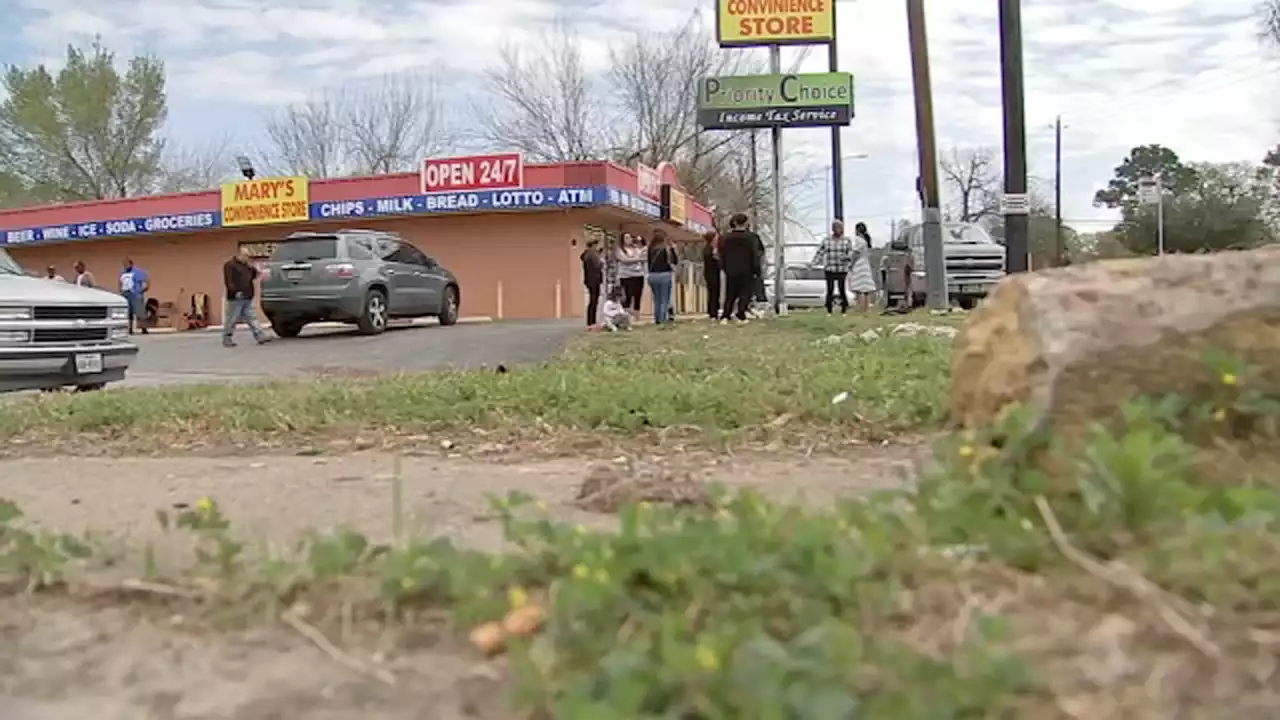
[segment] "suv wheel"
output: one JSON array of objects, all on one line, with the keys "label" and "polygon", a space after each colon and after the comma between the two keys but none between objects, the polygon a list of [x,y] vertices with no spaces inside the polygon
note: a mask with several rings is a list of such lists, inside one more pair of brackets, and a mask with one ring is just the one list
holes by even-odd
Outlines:
[{"label": "suv wheel", "polygon": [[377,335],[385,331],[387,325],[388,313],[385,293],[377,289],[368,291],[365,299],[363,312],[357,323],[360,333],[367,335]]},{"label": "suv wheel", "polygon": [[450,326],[457,323],[459,315],[459,296],[457,288],[450,286],[445,288],[444,295],[442,300],[441,311],[438,317],[441,326]]},{"label": "suv wheel", "polygon": [[298,336],[306,323],[299,320],[292,320],[274,319],[271,322],[272,331],[279,337],[284,338],[294,338]]}]

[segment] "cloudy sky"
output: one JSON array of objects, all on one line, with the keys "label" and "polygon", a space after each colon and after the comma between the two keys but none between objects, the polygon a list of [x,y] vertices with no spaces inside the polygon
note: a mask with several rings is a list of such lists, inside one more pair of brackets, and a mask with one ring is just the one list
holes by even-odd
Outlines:
[{"label": "cloudy sky", "polygon": [[[154,52],[168,62],[172,136],[191,148],[227,135],[244,148],[260,144],[262,121],[271,108],[305,96],[310,90],[367,82],[378,75],[443,64],[452,79],[451,96],[463,96],[503,41],[533,41],[540,28],[558,20],[575,23],[589,40],[586,54],[594,70],[606,70],[608,43],[630,31],[676,28],[704,3],[711,18],[713,0],[347,0],[2,0],[10,20],[0,32],[0,60],[7,63],[56,62],[68,42],[84,42],[98,34],[119,53]],[[1091,205],[1091,197],[1132,145],[1155,142],[1167,144],[1188,160],[1257,161],[1280,137],[1280,111],[1273,91],[1280,82],[1274,54],[1260,42],[1250,0],[1023,0],[1030,174],[1051,182],[1053,170],[1053,119],[1060,113],[1064,121],[1064,217],[1081,231],[1103,229],[1111,216]],[[857,74],[857,118],[843,133],[845,152],[867,156],[846,162],[846,218],[864,219],[882,237],[892,218],[914,218],[915,145],[903,0],[840,0],[839,9],[840,66]],[[1000,145],[1001,133],[999,54],[995,1],[927,0],[939,145],[943,149]],[[828,161],[827,130],[789,130],[784,143],[788,176],[822,178]],[[825,225],[823,196],[816,181],[799,204],[813,232]],[[784,50],[783,66],[825,70],[825,50]]]}]

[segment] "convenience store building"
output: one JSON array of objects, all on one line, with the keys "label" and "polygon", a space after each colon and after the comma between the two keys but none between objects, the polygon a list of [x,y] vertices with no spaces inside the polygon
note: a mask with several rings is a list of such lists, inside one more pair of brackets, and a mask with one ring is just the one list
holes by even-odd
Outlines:
[{"label": "convenience store building", "polygon": [[[222,311],[222,264],[243,247],[260,260],[270,255],[274,242],[292,232],[361,228],[394,231],[456,273],[462,289],[462,315],[503,318],[548,318],[582,316],[585,300],[579,256],[588,237],[606,241],[623,232],[650,234],[660,227],[678,241],[694,241],[712,225],[710,213],[685,194],[670,163],[633,170],[608,162],[525,165],[516,154],[425,161],[422,172],[336,179],[260,178],[225,185],[219,190],[0,211],[0,244],[29,271],[41,272],[50,264],[70,280],[74,263],[82,260],[101,286],[114,289],[122,263],[128,257],[152,279],[149,295],[161,304],[161,323],[177,326],[195,298],[207,295],[210,324],[220,324]],[[514,159],[516,172],[490,172],[483,163],[502,161],[509,170]]]}]

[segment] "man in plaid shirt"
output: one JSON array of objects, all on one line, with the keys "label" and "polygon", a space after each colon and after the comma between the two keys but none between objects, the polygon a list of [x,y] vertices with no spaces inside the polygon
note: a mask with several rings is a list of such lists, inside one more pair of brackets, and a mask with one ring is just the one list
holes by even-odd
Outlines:
[{"label": "man in plaid shirt", "polygon": [[844,235],[844,225],[840,219],[833,222],[831,235],[824,239],[817,251],[811,265],[823,267],[826,285],[826,300],[825,305],[827,312],[831,313],[838,294],[842,314],[847,313],[848,307],[848,296],[846,290],[846,279],[856,260],[856,251],[852,240]]}]

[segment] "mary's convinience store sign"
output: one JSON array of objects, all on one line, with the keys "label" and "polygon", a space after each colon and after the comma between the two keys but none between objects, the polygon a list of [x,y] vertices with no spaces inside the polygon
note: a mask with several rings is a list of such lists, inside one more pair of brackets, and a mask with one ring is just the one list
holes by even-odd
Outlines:
[{"label": "mary's convinience store sign", "polygon": [[308,180],[305,176],[254,179],[235,183],[228,183],[221,186],[221,211],[223,227],[237,227],[309,221]]}]

